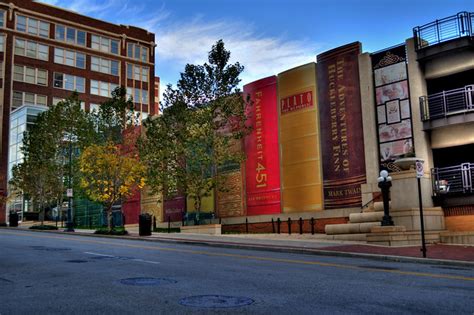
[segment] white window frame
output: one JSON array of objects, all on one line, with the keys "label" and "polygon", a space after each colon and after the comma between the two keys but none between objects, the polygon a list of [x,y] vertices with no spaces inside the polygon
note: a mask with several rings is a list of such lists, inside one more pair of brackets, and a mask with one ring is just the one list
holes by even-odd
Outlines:
[{"label": "white window frame", "polygon": [[5,27],[5,15],[6,11],[2,9],[0,9],[0,26],[1,28]]},{"label": "white window frame", "polygon": [[[18,14],[16,15],[15,28],[17,31],[32,35],[41,37],[45,38],[49,38],[50,37],[50,33],[51,25],[50,23],[37,18],[30,17],[25,15]],[[19,29],[18,26],[18,22],[20,17],[25,18],[25,30]],[[45,28],[41,27],[43,26],[48,26]],[[33,30],[35,31],[29,31],[31,30],[29,29]],[[36,23],[35,27],[33,24],[35,24]]]},{"label": "white window frame", "polygon": [[[65,65],[78,68],[81,69],[86,69],[86,54],[79,52],[62,48],[56,47],[54,49],[54,63],[59,64]],[[78,64],[78,54],[83,55],[84,63],[83,67],[79,67]],[[68,53],[73,55],[73,63],[72,65],[68,63],[67,64],[67,60],[72,60],[69,58],[67,58]],[[62,56],[58,53],[62,50]]]},{"label": "white window frame", "polygon": [[[85,47],[87,44],[87,32],[77,28],[68,26],[61,24],[55,24],[55,31],[54,38],[57,40],[71,44],[75,44],[76,45]],[[68,40],[68,31],[70,31],[71,30],[75,31],[74,32],[74,41],[72,41]],[[63,28],[64,30],[64,35],[62,38],[59,36],[57,31],[59,27]],[[84,33],[84,42],[80,43],[78,39],[79,37],[79,32]]]},{"label": "white window frame", "polygon": [[[16,38],[15,40],[14,49],[14,53],[15,55],[24,56],[30,58],[46,61],[49,61],[49,46],[37,43],[37,42],[25,40],[24,39]],[[21,54],[17,53],[17,44],[23,42],[23,54]],[[30,44],[35,46],[34,47],[35,57],[31,56],[28,56],[28,51],[32,51],[29,48]],[[42,47],[46,49],[47,53],[46,58],[40,58],[41,55],[45,53],[41,51]]]},{"label": "white window frame", "polygon": [[[33,95],[33,99],[34,99],[33,103],[27,103],[29,104],[39,106],[47,106],[48,103],[47,102],[48,97],[45,95],[31,93],[22,91],[18,91],[14,90],[12,93],[11,107],[13,107],[14,103],[14,97],[15,93],[20,93],[22,94],[21,105],[17,107],[15,106],[17,108],[21,106],[26,104],[26,94],[31,95],[29,96]],[[38,98],[40,97],[44,97],[45,101],[45,103],[38,103]]]},{"label": "white window frame", "polygon": [[[131,79],[132,80],[146,82],[148,83],[149,77],[149,67],[146,67],[130,63],[127,63],[127,69],[126,73],[127,79]],[[131,67],[132,76],[130,78],[129,67]],[[139,78],[137,80],[137,74]]]},{"label": "white window frame", "polygon": [[[44,69],[42,69],[31,67],[24,65],[22,65],[14,64],[13,71],[13,81],[22,82],[30,84],[34,84],[42,86],[48,86],[48,71]],[[26,78],[27,74],[27,69],[33,69],[34,71],[34,81],[32,82],[27,82]],[[46,73],[45,82],[46,80],[45,84],[38,83],[39,73],[42,72]],[[20,67],[22,70],[22,77],[19,81],[15,76],[17,67]]]},{"label": "white window frame", "polygon": [[[112,54],[116,55],[120,55],[120,42],[119,40],[95,34],[91,34],[91,48],[95,50]],[[117,44],[117,52],[113,52],[112,49],[112,44],[113,42]]]},{"label": "white window frame", "polygon": [[[137,88],[127,87],[127,91],[126,96],[128,100],[131,96],[132,98],[133,103],[149,105],[149,90],[146,90]],[[134,96],[138,96],[137,98]]]},{"label": "white window frame", "polygon": [[[100,81],[96,80],[91,80],[90,89],[90,94],[99,96],[111,98],[112,96],[112,91],[116,89],[118,86],[118,84],[107,82]],[[101,92],[107,90],[107,96],[102,94]],[[97,92],[93,92],[93,89],[97,89]]]},{"label": "white window frame", "polygon": [[[86,79],[83,77],[76,76],[59,72],[54,72],[53,77],[53,87],[55,88],[62,89],[70,91],[76,91],[79,93],[85,93],[86,83]],[[67,84],[67,80],[66,76],[71,79],[73,80],[73,85],[72,89],[67,87],[66,82]],[[59,81],[56,79],[56,75],[62,75],[61,86],[57,86],[55,83]],[[83,90],[79,90],[78,87],[78,79],[82,79],[84,83],[83,86]]]},{"label": "white window frame", "polygon": [[[127,57],[144,62],[148,62],[149,60],[149,48],[145,46],[141,45],[137,43],[129,43],[131,42],[127,43]],[[144,59],[141,57],[145,56],[146,58]]]},{"label": "white window frame", "polygon": [[[119,76],[120,74],[120,62],[116,60],[109,59],[103,58],[96,56],[91,56],[91,71],[93,71],[108,74],[114,76]],[[113,74],[112,71],[112,65],[113,63],[117,63],[117,74]]]}]

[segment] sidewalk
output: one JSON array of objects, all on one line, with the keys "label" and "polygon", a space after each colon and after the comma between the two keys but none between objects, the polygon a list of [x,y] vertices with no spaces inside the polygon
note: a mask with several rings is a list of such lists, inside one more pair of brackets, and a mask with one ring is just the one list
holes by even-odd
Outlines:
[{"label": "sidewalk", "polygon": [[[361,257],[381,260],[402,261],[410,262],[468,266],[474,268],[474,246],[441,244],[427,245],[427,258],[422,258],[421,246],[392,247],[376,245],[368,245],[362,242],[336,241],[323,239],[324,235],[320,234],[311,235],[307,234],[236,234],[214,235],[174,233],[154,233],[150,236],[139,236],[137,226],[127,226],[128,236],[103,236],[93,234],[94,230],[76,229],[74,234],[89,236],[108,237],[171,243],[182,243],[217,247],[262,250],[332,256]],[[23,224],[19,229],[27,229],[30,224]],[[64,233],[62,229],[52,233]]]}]

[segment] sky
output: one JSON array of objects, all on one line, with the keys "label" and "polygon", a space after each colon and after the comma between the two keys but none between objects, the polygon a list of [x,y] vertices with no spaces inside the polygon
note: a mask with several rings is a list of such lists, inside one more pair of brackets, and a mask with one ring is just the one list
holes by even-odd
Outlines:
[{"label": "sky", "polygon": [[186,64],[202,64],[207,61],[207,54],[218,39],[223,40],[227,49],[231,51],[231,62],[239,62],[246,67],[241,77],[243,85],[306,63],[316,61],[316,55],[333,48],[356,41],[361,41],[364,52],[372,52],[402,43],[411,36],[413,27],[422,25],[464,11],[474,12],[474,0],[291,0],[89,0],[42,0],[38,2],[48,3],[113,23],[138,26],[155,33],[156,49],[156,74],[161,80],[162,92],[167,84],[175,84]]}]

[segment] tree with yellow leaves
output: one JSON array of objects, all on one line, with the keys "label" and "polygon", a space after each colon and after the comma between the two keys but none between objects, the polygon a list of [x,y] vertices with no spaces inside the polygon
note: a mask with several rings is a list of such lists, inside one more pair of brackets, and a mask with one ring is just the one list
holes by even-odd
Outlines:
[{"label": "tree with yellow leaves", "polygon": [[81,154],[79,162],[82,176],[81,181],[81,186],[90,199],[103,204],[107,214],[108,230],[112,231],[112,207],[116,202],[121,201],[132,195],[136,189],[140,189],[144,187],[145,183],[145,168],[136,155],[132,153],[123,152],[123,148],[110,142],[104,145],[92,145],[86,148]]}]

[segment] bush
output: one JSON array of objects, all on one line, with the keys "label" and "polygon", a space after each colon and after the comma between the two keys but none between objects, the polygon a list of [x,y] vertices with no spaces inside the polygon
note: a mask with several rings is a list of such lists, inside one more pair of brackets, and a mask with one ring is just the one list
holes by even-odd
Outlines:
[{"label": "bush", "polygon": [[[164,233],[168,233],[168,228],[156,228],[152,230],[154,231],[152,232]],[[173,233],[180,233],[180,228],[170,228],[170,232]]]},{"label": "bush", "polygon": [[107,235],[126,235],[129,233],[123,228],[115,228],[110,231],[109,230],[108,228],[98,228],[94,233],[94,234]]},{"label": "bush", "polygon": [[38,230],[58,230],[58,227],[51,225],[34,225],[30,227],[29,228],[29,229]]}]

